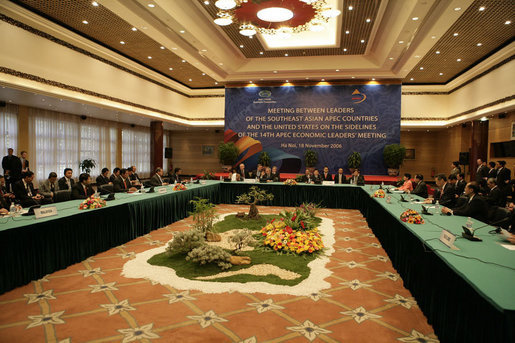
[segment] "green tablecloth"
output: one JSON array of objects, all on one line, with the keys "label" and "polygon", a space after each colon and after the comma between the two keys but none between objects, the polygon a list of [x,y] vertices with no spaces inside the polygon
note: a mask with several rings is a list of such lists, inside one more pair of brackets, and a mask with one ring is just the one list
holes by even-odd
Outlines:
[{"label": "green tablecloth", "polygon": [[[502,248],[499,236],[487,234],[491,228],[484,228],[477,234],[484,242],[472,242],[459,238],[455,244],[460,250],[451,250],[438,240],[443,227],[457,235],[461,235],[461,226],[467,221],[464,217],[434,215],[425,217],[426,225],[406,224],[399,219],[400,213],[409,208],[420,211],[421,205],[398,202],[399,194],[391,194],[393,203],[387,204],[385,199],[377,199],[370,196],[379,186],[332,185],[328,186],[299,184],[295,186],[287,186],[280,183],[256,184],[209,181],[204,185],[190,185],[186,191],[172,192],[170,186],[165,194],[154,193],[137,195],[120,194],[103,209],[78,211],[79,200],[56,204],[59,216],[36,220],[32,217],[0,218],[0,293],[4,292],[123,243],[161,227],[186,217],[191,209],[190,200],[197,196],[210,199],[213,203],[234,203],[237,196],[255,185],[274,194],[274,199],[265,204],[277,206],[297,206],[304,202],[314,202],[328,208],[358,209],[362,212],[401,276],[406,286],[412,293],[442,342],[515,342],[515,295],[511,288],[515,282],[515,252]],[[473,227],[479,227],[483,223],[475,222]]]}]

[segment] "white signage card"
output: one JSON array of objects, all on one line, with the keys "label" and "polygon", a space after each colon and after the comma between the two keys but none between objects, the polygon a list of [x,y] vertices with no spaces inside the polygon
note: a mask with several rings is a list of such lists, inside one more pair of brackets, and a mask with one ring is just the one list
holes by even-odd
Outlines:
[{"label": "white signage card", "polygon": [[440,236],[440,241],[450,248],[454,250],[459,250],[454,244],[454,242],[456,238],[456,236],[450,232],[446,230],[442,230],[442,232]]},{"label": "white signage card", "polygon": [[244,183],[256,183],[256,179],[250,179],[246,178],[245,180],[244,178]]},{"label": "white signage card", "polygon": [[333,185],[336,183],[333,181],[322,181],[322,185]]},{"label": "white signage card", "polygon": [[35,218],[38,219],[53,216],[58,215],[56,206],[51,206],[49,207],[39,208],[35,208],[34,210]]},{"label": "white signage card", "polygon": [[158,191],[159,194],[162,194],[167,193],[167,190],[164,186],[163,188],[159,188]]}]

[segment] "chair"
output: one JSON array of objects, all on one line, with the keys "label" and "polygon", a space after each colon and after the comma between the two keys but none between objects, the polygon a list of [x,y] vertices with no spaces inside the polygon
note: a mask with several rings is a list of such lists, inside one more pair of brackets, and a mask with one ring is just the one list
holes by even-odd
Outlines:
[{"label": "chair", "polygon": [[71,199],[71,191],[69,190],[63,190],[61,191],[57,191],[54,196],[54,202],[62,202],[67,201]]}]

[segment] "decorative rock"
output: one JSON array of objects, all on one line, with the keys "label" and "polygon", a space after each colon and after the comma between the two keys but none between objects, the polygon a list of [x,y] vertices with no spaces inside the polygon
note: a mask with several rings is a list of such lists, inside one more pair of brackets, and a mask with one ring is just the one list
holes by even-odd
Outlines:
[{"label": "decorative rock", "polygon": [[219,234],[211,232],[207,232],[206,235],[206,241],[211,242],[217,242],[221,241],[221,236]]},{"label": "decorative rock", "polygon": [[237,218],[244,218],[245,216],[245,212],[237,212],[236,217]]},{"label": "decorative rock", "polygon": [[247,256],[231,256],[229,262],[234,265],[247,265],[251,263],[251,258]]}]

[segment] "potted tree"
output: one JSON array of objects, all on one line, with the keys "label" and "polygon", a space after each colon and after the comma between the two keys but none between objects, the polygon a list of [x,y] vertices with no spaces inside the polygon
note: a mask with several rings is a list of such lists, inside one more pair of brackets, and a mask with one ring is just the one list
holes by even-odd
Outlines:
[{"label": "potted tree", "polygon": [[90,174],[91,170],[92,169],[96,167],[96,161],[92,159],[85,159],[81,162],[80,162],[79,166],[82,172],[85,173]]},{"label": "potted tree", "polygon": [[269,155],[266,151],[262,151],[264,152],[261,152],[258,158],[258,163],[265,167],[270,167],[271,163],[271,159]]},{"label": "potted tree", "polygon": [[348,168],[351,173],[352,174],[355,170],[359,168],[361,164],[361,156],[359,152],[353,151],[348,157],[347,164]]},{"label": "potted tree", "polygon": [[304,159],[306,167],[306,168],[310,169],[310,170],[312,173],[318,161],[318,156],[316,152],[310,149],[309,149],[304,152]]},{"label": "potted tree", "polygon": [[399,168],[402,164],[406,154],[406,148],[399,144],[389,144],[391,145],[386,145],[383,151],[383,157],[385,165],[388,167],[388,175],[393,176],[399,176]]},{"label": "potted tree", "polygon": [[238,149],[232,141],[227,143],[221,142],[218,147],[219,159],[221,163],[224,170],[229,171],[237,160],[239,153]]}]

